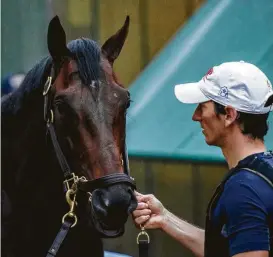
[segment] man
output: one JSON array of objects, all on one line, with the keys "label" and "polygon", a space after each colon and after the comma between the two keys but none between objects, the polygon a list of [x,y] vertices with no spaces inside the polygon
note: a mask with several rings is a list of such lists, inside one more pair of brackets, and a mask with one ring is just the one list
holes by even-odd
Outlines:
[{"label": "man", "polygon": [[230,169],[227,175],[217,189],[208,207],[205,230],[194,226],[179,218],[166,209],[160,201],[152,195],[143,195],[137,192],[138,206],[133,213],[134,220],[137,225],[142,225],[147,229],[161,229],[193,252],[196,256],[217,257],[227,256],[246,257],[267,257],[273,255],[273,153],[265,150],[264,139],[268,129],[267,120],[269,113],[273,108],[273,91],[272,86],[265,74],[254,65],[242,61],[225,63],[211,69],[199,82],[175,86],[175,94],[178,100],[184,103],[197,103],[198,105],[191,119],[200,123],[207,144],[220,147]]}]

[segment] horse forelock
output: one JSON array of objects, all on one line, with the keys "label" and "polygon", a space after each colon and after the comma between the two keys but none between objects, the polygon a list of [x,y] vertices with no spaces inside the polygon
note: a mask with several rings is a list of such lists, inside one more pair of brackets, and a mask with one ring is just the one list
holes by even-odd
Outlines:
[{"label": "horse forelock", "polygon": [[101,50],[99,45],[94,41],[90,39],[84,38],[80,38],[69,42],[68,47],[71,52],[75,55],[78,66],[80,76],[83,81],[84,85],[90,85],[93,80],[98,80],[100,77],[101,71],[100,73],[101,68],[100,64],[101,60]]}]

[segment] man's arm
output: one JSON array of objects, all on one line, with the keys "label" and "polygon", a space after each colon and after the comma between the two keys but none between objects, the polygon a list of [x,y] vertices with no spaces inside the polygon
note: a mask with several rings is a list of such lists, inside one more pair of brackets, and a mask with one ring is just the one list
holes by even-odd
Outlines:
[{"label": "man's arm", "polygon": [[204,256],[204,239],[205,235],[204,230],[194,226],[181,219],[177,217],[166,209],[164,207],[160,201],[156,197],[152,195],[144,195],[137,193],[136,194],[139,203],[137,209],[133,213],[134,220],[137,225],[143,225],[147,229],[156,229],[158,228],[164,231],[194,253],[198,257]]},{"label": "man's arm", "polygon": [[204,230],[197,227],[177,217],[173,214],[170,212],[166,210],[166,212],[161,226],[162,230],[178,241],[182,244],[187,248],[192,251],[195,255],[199,257],[203,257],[204,255],[204,250],[205,232]]}]

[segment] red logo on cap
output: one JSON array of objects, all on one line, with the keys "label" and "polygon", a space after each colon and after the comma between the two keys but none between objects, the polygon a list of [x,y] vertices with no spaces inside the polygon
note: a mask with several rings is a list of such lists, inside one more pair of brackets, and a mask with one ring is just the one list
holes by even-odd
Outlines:
[{"label": "red logo on cap", "polygon": [[210,68],[203,78],[203,80],[207,79],[207,76],[212,74],[213,72],[213,68]]}]

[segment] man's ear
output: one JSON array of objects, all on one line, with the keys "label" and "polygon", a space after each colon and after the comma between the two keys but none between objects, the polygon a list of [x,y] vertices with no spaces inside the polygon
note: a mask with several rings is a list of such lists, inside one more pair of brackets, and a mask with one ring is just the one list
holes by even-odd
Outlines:
[{"label": "man's ear", "polygon": [[225,115],[225,123],[226,127],[227,127],[236,121],[236,120],[239,116],[239,112],[237,110],[230,106],[226,106],[225,109],[226,114]]}]

